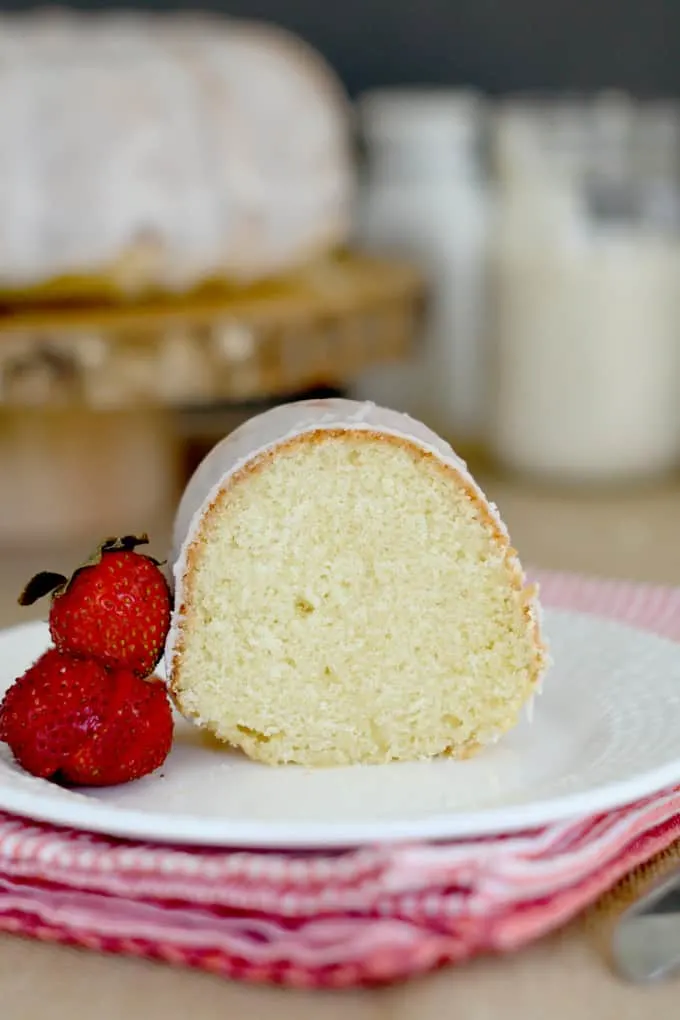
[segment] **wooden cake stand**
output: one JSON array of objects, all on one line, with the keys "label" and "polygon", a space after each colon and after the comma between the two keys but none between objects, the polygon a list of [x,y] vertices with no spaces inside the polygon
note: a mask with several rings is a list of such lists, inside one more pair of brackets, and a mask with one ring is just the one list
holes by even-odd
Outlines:
[{"label": "wooden cake stand", "polygon": [[347,253],[273,284],[236,291],[214,290],[181,298],[157,298],[134,304],[28,306],[8,304],[0,307],[0,544],[91,540],[111,532],[150,528],[152,522],[170,515],[181,483],[181,439],[177,425],[181,411],[227,404],[235,410],[245,402],[286,398],[316,386],[343,388],[368,366],[404,357],[413,341],[424,297],[422,279],[411,266]]}]

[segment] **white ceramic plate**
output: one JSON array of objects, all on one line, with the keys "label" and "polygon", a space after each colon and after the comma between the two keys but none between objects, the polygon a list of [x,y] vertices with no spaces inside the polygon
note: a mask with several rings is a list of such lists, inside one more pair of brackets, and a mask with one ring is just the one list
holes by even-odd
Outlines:
[{"label": "white ceramic plate", "polygon": [[[0,745],[0,809],[37,819],[109,834],[169,842],[260,847],[336,847],[388,840],[451,838],[511,831],[612,808],[680,781],[680,645],[597,617],[553,611],[546,613],[546,627],[555,662],[532,716],[501,741],[468,762],[439,761],[313,771],[293,766],[274,768],[255,763],[236,753],[212,746],[194,727],[178,719],[174,749],[165,764],[156,774],[132,784],[95,791],[72,792],[26,775],[14,762],[6,745]],[[0,693],[48,644],[47,628],[41,624],[30,624],[0,632]]]}]

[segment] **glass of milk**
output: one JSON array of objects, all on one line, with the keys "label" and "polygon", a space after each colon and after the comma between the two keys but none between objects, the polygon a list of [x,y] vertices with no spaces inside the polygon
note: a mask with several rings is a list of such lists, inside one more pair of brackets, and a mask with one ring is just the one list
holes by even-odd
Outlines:
[{"label": "glass of milk", "polygon": [[567,482],[616,481],[656,476],[680,464],[680,200],[679,117],[672,104],[643,104],[617,94],[591,97],[510,101],[500,109],[495,126],[495,156],[498,184],[497,211],[492,238],[492,382],[488,441],[499,463],[520,473]]}]

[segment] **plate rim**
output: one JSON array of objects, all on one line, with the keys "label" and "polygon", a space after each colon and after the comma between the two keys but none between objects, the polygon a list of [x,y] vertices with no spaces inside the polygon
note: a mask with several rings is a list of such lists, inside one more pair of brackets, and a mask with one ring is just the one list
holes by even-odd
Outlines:
[{"label": "plate rim", "polygon": [[[201,817],[179,813],[150,813],[137,809],[122,808],[84,796],[82,800],[50,799],[28,791],[15,789],[0,782],[0,810],[36,823],[45,823],[115,839],[149,842],[161,845],[214,847],[265,850],[339,850],[372,845],[461,840],[519,833],[618,809],[665,790],[680,782],[680,747],[677,757],[666,763],[633,776],[590,789],[515,805],[434,815],[409,821],[338,823],[335,833],[333,823],[243,822]],[[655,632],[602,614],[545,606],[546,615],[584,617],[640,633],[677,648],[680,657],[680,644]],[[4,640],[15,638],[21,633],[46,635],[48,625],[43,621],[33,620],[0,629],[0,651]]]}]

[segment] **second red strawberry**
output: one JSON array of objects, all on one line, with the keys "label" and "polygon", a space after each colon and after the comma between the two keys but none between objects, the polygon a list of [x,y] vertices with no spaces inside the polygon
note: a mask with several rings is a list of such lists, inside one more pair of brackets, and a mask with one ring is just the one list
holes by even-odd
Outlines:
[{"label": "second red strawberry", "polygon": [[93,660],[74,658],[50,648],[11,685],[0,704],[0,740],[8,744],[18,764],[34,776],[80,786],[107,786],[128,782],[149,774],[163,764],[171,748],[173,733],[172,710],[164,683],[155,676],[145,680],[127,670],[109,671]]}]

